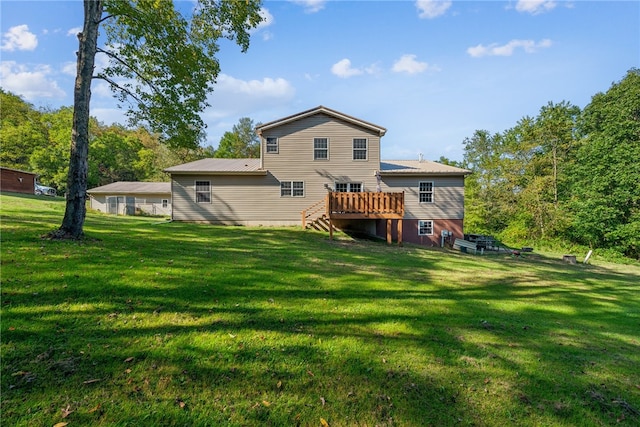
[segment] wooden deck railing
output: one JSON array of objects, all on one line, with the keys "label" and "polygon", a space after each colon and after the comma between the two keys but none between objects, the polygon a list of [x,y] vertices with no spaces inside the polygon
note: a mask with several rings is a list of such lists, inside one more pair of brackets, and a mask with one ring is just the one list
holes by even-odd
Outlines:
[{"label": "wooden deck railing", "polygon": [[404,193],[372,192],[330,192],[328,195],[327,212],[330,218],[355,219],[361,218],[382,219],[402,219],[404,216]]}]

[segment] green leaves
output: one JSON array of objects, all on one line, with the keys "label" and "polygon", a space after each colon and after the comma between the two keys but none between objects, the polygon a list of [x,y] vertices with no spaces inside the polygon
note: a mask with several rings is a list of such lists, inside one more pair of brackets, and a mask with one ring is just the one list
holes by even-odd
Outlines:
[{"label": "green leaves", "polygon": [[249,46],[249,30],[260,22],[258,1],[241,2],[204,0],[198,2],[192,10],[187,9],[192,4],[182,3],[177,8],[172,1],[158,1],[146,0],[134,1],[115,0],[105,2],[105,12],[110,16],[103,24],[107,37],[107,45],[101,52],[109,57],[109,66],[99,73],[98,77],[108,81],[121,103],[129,103],[127,115],[132,123],[148,123],[152,130],[161,134],[165,142],[172,147],[196,148],[204,139],[205,125],[199,114],[208,105],[206,96],[214,90],[214,84],[221,67],[215,56],[219,49],[218,41],[221,37],[236,40],[244,52]]}]

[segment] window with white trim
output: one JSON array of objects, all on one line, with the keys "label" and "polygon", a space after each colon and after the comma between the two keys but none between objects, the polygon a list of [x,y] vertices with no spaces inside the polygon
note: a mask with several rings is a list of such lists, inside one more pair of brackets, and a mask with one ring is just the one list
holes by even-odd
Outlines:
[{"label": "window with white trim", "polygon": [[367,160],[367,138],[353,138],[353,160]]},{"label": "window with white trim", "polygon": [[431,220],[419,220],[418,223],[418,235],[433,235],[433,221]]},{"label": "window with white trim", "polygon": [[167,208],[168,206],[168,199],[162,199],[161,204],[162,202],[162,208]]},{"label": "window with white trim", "polygon": [[281,189],[281,197],[304,197],[304,181],[280,181]]},{"label": "window with white trim", "polygon": [[314,138],[314,160],[328,160],[329,156],[329,138]]},{"label": "window with white trim", "polygon": [[335,185],[335,191],[338,192],[362,192],[362,183],[342,182],[336,182]]},{"label": "window with white trim", "polygon": [[279,151],[278,142],[278,138],[274,137],[267,137],[266,140],[266,152],[269,153],[278,153]]},{"label": "window with white trim", "polygon": [[195,181],[195,193],[196,203],[211,203],[211,186],[210,181]]},{"label": "window with white trim", "polygon": [[433,182],[419,182],[419,203],[434,203],[434,186]]}]

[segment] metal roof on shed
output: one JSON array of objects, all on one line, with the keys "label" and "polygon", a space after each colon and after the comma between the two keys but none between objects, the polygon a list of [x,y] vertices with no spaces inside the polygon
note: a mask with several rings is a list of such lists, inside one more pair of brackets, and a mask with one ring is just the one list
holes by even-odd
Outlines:
[{"label": "metal roof on shed", "polygon": [[87,192],[91,194],[171,194],[171,182],[128,182],[122,181],[120,182],[115,182],[88,190]]}]

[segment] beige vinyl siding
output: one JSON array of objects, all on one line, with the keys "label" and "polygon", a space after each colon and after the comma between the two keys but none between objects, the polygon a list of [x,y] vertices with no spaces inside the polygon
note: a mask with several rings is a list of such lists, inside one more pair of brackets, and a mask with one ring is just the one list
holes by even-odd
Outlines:
[{"label": "beige vinyl siding", "polygon": [[[130,197],[135,197],[135,208],[137,214],[143,213],[151,215],[171,215],[171,194],[157,194],[116,193],[112,194],[92,194],[90,198],[90,208],[99,212],[108,213],[109,209],[107,202],[109,197],[121,197],[125,198]],[[125,215],[125,203],[119,206],[119,215]],[[167,200],[167,207],[162,207],[162,200]]]},{"label": "beige vinyl siding", "polygon": [[[323,114],[319,114],[264,131],[263,138],[263,166],[278,180],[296,180],[305,182],[305,203],[296,202],[296,206],[304,209],[324,197],[327,191],[326,187],[333,188],[336,182],[357,182],[363,184],[363,191],[376,191],[376,181],[374,173],[378,168],[380,160],[380,138],[377,133]],[[314,138],[328,138],[329,144],[328,160],[314,160]],[[367,160],[353,160],[353,138],[365,138],[367,142]],[[279,153],[266,153],[264,146],[267,137],[278,137]]]},{"label": "beige vinyl siding", "polygon": [[[463,219],[464,215],[464,178],[461,176],[408,176],[406,177],[401,176],[397,177],[384,177],[381,185],[382,191],[397,192],[405,191],[405,219],[411,219],[429,220],[440,219]],[[419,182],[433,182],[433,203],[419,203]]]},{"label": "beige vinyl siding", "polygon": [[[191,221],[223,224],[250,225],[299,225],[301,220],[300,212],[307,207],[307,199],[302,197],[280,197],[280,183],[271,174],[264,176],[216,175],[174,175],[172,183],[173,195],[173,219],[177,221]],[[211,181],[211,203],[195,203],[195,181]]]}]

